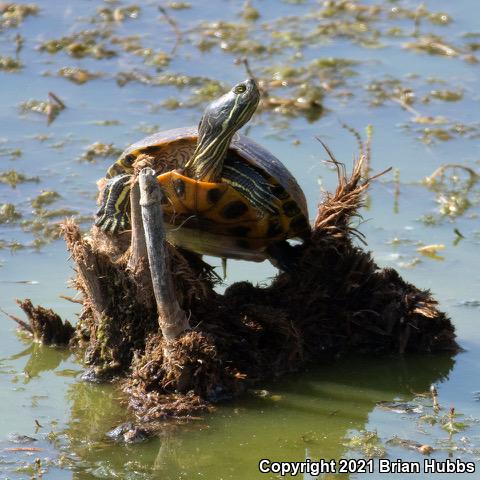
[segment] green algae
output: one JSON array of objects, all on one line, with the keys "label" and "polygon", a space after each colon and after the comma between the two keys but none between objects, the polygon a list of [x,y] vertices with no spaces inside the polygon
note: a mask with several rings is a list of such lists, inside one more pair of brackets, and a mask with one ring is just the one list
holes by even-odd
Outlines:
[{"label": "green algae", "polygon": [[37,183],[40,181],[39,177],[28,176],[22,173],[18,172],[14,170],[8,170],[10,171],[0,172],[0,183],[9,184],[13,189],[19,184],[27,182],[32,182]]},{"label": "green algae", "polygon": [[58,76],[65,78],[69,80],[74,83],[81,85],[93,79],[99,78],[104,75],[101,73],[94,73],[82,68],[74,67],[64,67],[57,71]]},{"label": "green algae", "polygon": [[260,12],[255,8],[254,8],[249,0],[246,0],[243,6],[242,14],[241,14],[243,19],[247,21],[255,21],[259,19],[260,17]]},{"label": "green algae", "polygon": [[7,28],[14,28],[20,26],[26,17],[31,16],[36,16],[39,11],[39,7],[35,4],[32,3],[28,4],[23,4],[11,2],[2,2],[0,5],[0,30]]},{"label": "green algae", "polygon": [[122,123],[118,120],[114,119],[109,119],[111,120],[97,120],[93,122],[94,125],[105,126],[116,126],[121,124]]},{"label": "green algae", "polygon": [[463,92],[461,91],[443,90],[433,90],[430,92],[430,96],[436,99],[449,102],[455,102],[461,100],[463,97]]},{"label": "green algae", "polygon": [[173,1],[175,2],[170,2],[167,4],[168,8],[175,10],[183,10],[192,8],[192,6],[190,3],[186,2],[179,2]]},{"label": "green algae", "polygon": [[141,11],[141,7],[137,5],[131,5],[131,6],[111,8],[109,7],[98,7],[96,16],[92,17],[92,22],[94,23],[98,21],[108,22],[122,22],[128,19],[137,19],[139,16]]},{"label": "green algae", "polygon": [[353,435],[345,440],[343,444],[346,447],[354,451],[359,452],[365,457],[369,458],[378,457],[384,457],[386,453],[386,450],[376,431],[360,430],[357,435]]},{"label": "green algae", "polygon": [[105,46],[103,42],[109,37],[109,33],[103,32],[99,30],[84,30],[74,34],[42,42],[38,47],[39,51],[54,54],[63,51],[72,57],[77,58],[92,57],[98,60],[109,58],[116,56],[117,52]]},{"label": "green algae", "polygon": [[11,160],[16,160],[21,157],[22,157],[23,153],[23,151],[19,148],[0,148],[0,156],[3,156],[10,157]]},{"label": "green algae", "polygon": [[49,96],[48,100],[39,100],[33,99],[26,101],[22,102],[19,106],[21,112],[24,113],[32,112],[44,115],[47,117],[47,123],[50,124],[56,119],[60,112],[66,108],[66,107],[62,100],[56,95],[52,92],[49,92]]},{"label": "green algae", "polygon": [[38,196],[31,200],[31,206],[36,210],[41,210],[46,206],[51,204],[55,202],[61,198],[61,196],[58,192],[52,191],[44,191],[38,195]]},{"label": "green algae", "polygon": [[10,203],[6,203],[0,206],[0,224],[13,223],[20,219],[23,216],[16,209],[15,205]]},{"label": "green algae", "polygon": [[23,64],[17,59],[9,56],[0,56],[0,71],[5,71],[10,73],[15,72],[17,72],[23,68]]},{"label": "green algae", "polygon": [[107,158],[116,157],[122,153],[122,150],[117,148],[112,144],[107,144],[100,142],[95,142],[86,148],[84,152],[79,158],[80,161],[85,161],[90,163],[94,163],[101,159]]}]

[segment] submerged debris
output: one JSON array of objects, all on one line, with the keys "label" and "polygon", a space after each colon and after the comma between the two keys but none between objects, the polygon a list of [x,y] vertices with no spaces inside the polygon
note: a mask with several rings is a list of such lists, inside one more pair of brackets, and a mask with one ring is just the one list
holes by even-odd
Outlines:
[{"label": "submerged debris", "polygon": [[113,440],[117,442],[128,443],[128,444],[135,443],[139,443],[146,440],[149,436],[147,432],[141,427],[134,424],[130,422],[125,423],[120,425],[109,431],[106,435]]}]

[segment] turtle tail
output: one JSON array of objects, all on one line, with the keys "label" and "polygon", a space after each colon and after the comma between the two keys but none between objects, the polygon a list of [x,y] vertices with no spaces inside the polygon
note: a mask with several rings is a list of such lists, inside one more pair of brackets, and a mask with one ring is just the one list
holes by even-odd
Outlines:
[{"label": "turtle tail", "polygon": [[130,181],[133,175],[124,174],[113,177],[107,182],[103,191],[100,207],[96,213],[96,218],[95,225],[103,231],[107,233],[114,234],[120,232],[129,228],[130,224],[129,214],[130,210],[130,197],[129,193],[131,189]]}]

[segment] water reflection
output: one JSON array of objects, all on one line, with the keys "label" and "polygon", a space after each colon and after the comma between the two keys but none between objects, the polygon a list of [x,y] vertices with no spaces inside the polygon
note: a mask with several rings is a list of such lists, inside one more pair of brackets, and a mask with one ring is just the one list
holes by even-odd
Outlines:
[{"label": "water reflection", "polygon": [[76,383],[71,385],[68,394],[71,405],[71,416],[64,433],[69,449],[79,459],[78,468],[73,468],[75,479],[82,479],[92,475],[98,478],[156,478],[169,479],[188,478],[200,474],[204,478],[256,478],[261,476],[256,467],[261,457],[273,460],[303,460],[308,447],[312,459],[342,458],[349,453],[343,445],[349,432],[365,429],[370,415],[379,401],[410,400],[416,393],[428,391],[430,385],[445,380],[456,362],[450,356],[414,357],[369,358],[349,357],[334,363],[313,367],[307,372],[267,386],[269,394],[261,396],[248,395],[233,404],[220,405],[216,413],[202,420],[181,426],[166,423],[160,437],[143,444],[118,446],[105,437],[105,432],[127,419],[118,392],[112,387]]},{"label": "water reflection", "polygon": [[5,359],[7,361],[14,361],[26,357],[26,362],[23,371],[25,374],[25,383],[28,383],[32,379],[39,376],[41,372],[46,371],[55,370],[61,363],[63,361],[67,360],[71,353],[69,350],[60,348],[54,348],[43,345],[33,341],[29,346],[20,352]]}]

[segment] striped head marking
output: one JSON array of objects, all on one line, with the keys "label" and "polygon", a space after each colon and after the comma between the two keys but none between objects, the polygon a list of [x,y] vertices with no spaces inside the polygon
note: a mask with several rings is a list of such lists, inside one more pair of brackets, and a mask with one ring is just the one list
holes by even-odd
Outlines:
[{"label": "striped head marking", "polygon": [[226,153],[233,135],[250,120],[258,105],[260,97],[260,92],[254,79],[248,79],[236,85],[227,93],[207,106],[201,119],[198,129],[198,142],[194,154],[185,167],[188,175],[198,180],[214,182],[219,179]]},{"label": "striped head marking", "polygon": [[257,84],[254,79],[248,79],[243,82],[237,84],[227,93],[218,99],[210,103],[205,110],[199,125],[198,133],[199,137],[199,143],[210,143],[219,137],[232,137],[235,132],[248,122],[258,106],[260,94]]}]

